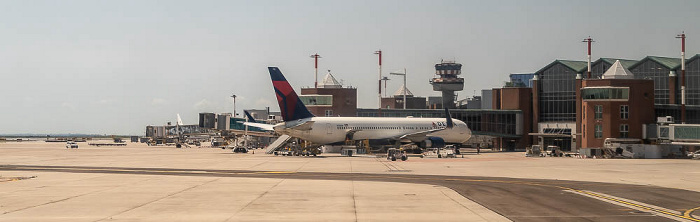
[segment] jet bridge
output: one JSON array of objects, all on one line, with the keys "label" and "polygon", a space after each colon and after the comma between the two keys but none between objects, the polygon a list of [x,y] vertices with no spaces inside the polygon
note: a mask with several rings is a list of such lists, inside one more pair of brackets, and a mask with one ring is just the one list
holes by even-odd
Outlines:
[{"label": "jet bridge", "polygon": [[667,124],[669,125],[661,124],[649,124],[644,126],[644,139],[656,140],[662,142],[674,144],[685,145],[700,145],[700,124]]}]

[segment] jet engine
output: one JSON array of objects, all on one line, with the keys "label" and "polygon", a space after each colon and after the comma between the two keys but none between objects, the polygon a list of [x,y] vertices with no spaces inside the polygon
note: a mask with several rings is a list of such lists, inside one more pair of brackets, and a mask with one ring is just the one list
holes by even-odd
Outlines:
[{"label": "jet engine", "polygon": [[440,137],[430,137],[420,143],[419,146],[419,147],[424,148],[442,148],[446,146],[444,139],[443,139]]}]

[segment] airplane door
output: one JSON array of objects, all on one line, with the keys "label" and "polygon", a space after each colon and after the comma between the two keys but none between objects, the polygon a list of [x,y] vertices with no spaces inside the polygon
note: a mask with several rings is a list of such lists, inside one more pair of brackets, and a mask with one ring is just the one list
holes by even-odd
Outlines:
[{"label": "airplane door", "polygon": [[326,123],[326,126],[327,134],[332,134],[332,130],[331,125],[330,123]]}]

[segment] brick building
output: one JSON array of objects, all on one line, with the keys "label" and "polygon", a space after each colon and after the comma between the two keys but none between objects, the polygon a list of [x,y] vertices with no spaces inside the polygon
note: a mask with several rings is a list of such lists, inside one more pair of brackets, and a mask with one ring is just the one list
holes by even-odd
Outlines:
[{"label": "brick building", "polygon": [[381,105],[383,109],[403,109],[403,105],[404,101],[403,96],[405,90],[406,96],[406,109],[426,109],[427,105],[425,97],[417,97],[412,94],[405,86],[400,87],[391,97],[382,98]]},{"label": "brick building", "polygon": [[581,89],[576,96],[577,107],[581,110],[581,118],[577,118],[576,124],[581,133],[577,137],[581,148],[588,148],[603,147],[605,138],[628,138],[643,139],[642,129],[644,124],[653,124],[655,119],[654,104],[654,81],[646,79],[635,79],[634,74],[622,66],[620,61],[616,61],[599,79],[592,79],[584,80],[580,77],[576,80]]},{"label": "brick building", "polygon": [[357,89],[350,87],[343,87],[333,76],[330,71],[318,85],[317,88],[302,88],[300,98],[307,107],[311,113],[317,116],[334,116],[351,117],[357,115]]}]

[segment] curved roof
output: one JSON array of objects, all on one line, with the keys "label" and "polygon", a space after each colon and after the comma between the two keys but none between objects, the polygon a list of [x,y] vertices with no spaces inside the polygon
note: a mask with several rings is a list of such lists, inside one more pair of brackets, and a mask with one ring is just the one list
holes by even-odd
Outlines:
[{"label": "curved roof", "polygon": [[562,60],[561,60],[556,60],[536,72],[538,74],[551,67],[557,64],[561,64],[572,70],[576,73],[584,72],[587,68],[587,62],[585,61]]},{"label": "curved roof", "polygon": [[617,61],[621,61],[620,62],[623,67],[630,67],[640,61],[638,60],[621,59],[615,58],[601,58],[596,61],[592,63],[594,65],[599,62],[605,62],[612,65],[613,64]]},{"label": "curved roof", "polygon": [[662,57],[656,56],[648,56],[628,68],[633,69],[648,60],[650,60],[660,64],[661,65],[667,68],[672,70],[677,69],[680,67],[681,63],[681,59],[679,58]]}]

